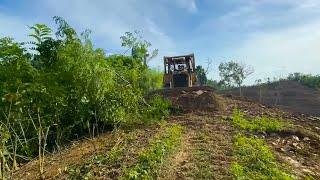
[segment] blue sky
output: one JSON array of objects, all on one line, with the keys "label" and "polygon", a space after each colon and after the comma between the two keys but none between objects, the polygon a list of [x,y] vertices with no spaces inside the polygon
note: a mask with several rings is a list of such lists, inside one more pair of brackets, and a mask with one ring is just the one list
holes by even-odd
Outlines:
[{"label": "blue sky", "polygon": [[320,65],[320,0],[180,0],[117,0],[113,1],[109,0],[0,0],[0,36],[10,36],[19,41],[28,41],[28,30],[27,26],[36,23],[44,23],[54,28],[52,17],[56,15],[64,18],[79,32],[88,29],[92,29],[92,37],[96,46],[105,49],[107,53],[120,53],[125,50],[121,48],[119,37],[127,31],[142,30],[144,37],[152,43],[154,48],[159,49],[159,55],[150,62],[150,66],[162,69],[162,56],[195,53],[197,64],[206,66],[207,59],[211,59],[213,62],[209,78],[219,79],[217,67],[220,62],[235,60],[254,66],[255,72],[245,83],[250,83],[259,78],[286,76],[289,72],[298,72],[318,74]]}]

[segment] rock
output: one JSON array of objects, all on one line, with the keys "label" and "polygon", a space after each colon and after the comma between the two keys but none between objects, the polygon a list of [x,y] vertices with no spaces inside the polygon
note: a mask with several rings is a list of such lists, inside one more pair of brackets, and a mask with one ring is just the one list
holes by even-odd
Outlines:
[{"label": "rock", "polygon": [[298,146],[298,143],[292,143],[293,146],[296,147]]},{"label": "rock", "polygon": [[200,90],[192,92],[196,94],[198,95],[198,96],[204,93],[204,91]]},{"label": "rock", "polygon": [[296,167],[300,167],[300,163],[299,162],[295,160],[290,157],[286,157],[285,160],[292,165]]},{"label": "rock", "polygon": [[320,130],[320,128],[319,127],[315,127],[316,130]]},{"label": "rock", "polygon": [[303,141],[310,141],[310,138],[306,137],[305,138],[304,136]]},{"label": "rock", "polygon": [[314,174],[313,173],[311,170],[305,168],[303,168],[302,171],[310,174]]},{"label": "rock", "polygon": [[293,139],[297,141],[300,141],[299,137],[295,136],[292,136]]}]

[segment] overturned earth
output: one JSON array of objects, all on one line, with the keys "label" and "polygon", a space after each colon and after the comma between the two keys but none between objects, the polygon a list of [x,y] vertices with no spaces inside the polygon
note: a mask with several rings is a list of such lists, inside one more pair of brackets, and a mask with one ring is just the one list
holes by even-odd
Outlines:
[{"label": "overturned earth", "polygon": [[214,89],[210,87],[183,87],[171,89],[163,89],[157,90],[152,93],[148,96],[156,94],[160,95],[171,102],[173,107],[178,109],[184,112],[205,111],[219,111],[223,110],[227,107],[226,106],[221,96],[220,96],[216,94]]}]

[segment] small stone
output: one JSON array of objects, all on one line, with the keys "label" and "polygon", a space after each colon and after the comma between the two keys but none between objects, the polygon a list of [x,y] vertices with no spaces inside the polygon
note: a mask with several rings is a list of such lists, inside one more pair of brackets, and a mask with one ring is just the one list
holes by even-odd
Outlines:
[{"label": "small stone", "polygon": [[304,136],[303,141],[310,141],[310,138],[306,137],[305,138]]},{"label": "small stone", "polygon": [[300,163],[292,158],[290,157],[286,157],[285,160],[289,163],[296,167],[299,167],[300,165]]},{"label": "small stone", "polygon": [[198,95],[198,96],[204,93],[204,91],[200,90],[193,92]]},{"label": "small stone", "polygon": [[308,169],[304,168],[303,167],[302,171],[307,173],[312,174],[312,171]]},{"label": "small stone", "polygon": [[297,141],[300,141],[299,137],[295,136],[292,136],[293,139]]}]

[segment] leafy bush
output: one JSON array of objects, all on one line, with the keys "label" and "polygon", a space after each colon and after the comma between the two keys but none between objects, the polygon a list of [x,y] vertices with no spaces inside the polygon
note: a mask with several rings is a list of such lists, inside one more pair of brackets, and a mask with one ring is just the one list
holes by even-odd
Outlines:
[{"label": "leafy bush", "polygon": [[292,73],[294,74],[290,74],[287,79],[290,80],[297,81],[311,88],[319,89],[320,87],[320,75],[303,74],[301,73]]},{"label": "leafy bush", "polygon": [[145,91],[145,92],[149,92],[149,91],[161,88],[163,83],[163,73],[155,69],[148,69],[146,73],[144,73],[143,78],[143,83],[142,81],[141,85]]},{"label": "leafy bush", "polygon": [[178,125],[173,125],[169,127],[168,127],[157,137],[150,142],[150,147],[144,151],[140,153],[138,161],[136,165],[127,171],[127,178],[130,179],[152,179],[157,176],[157,172],[156,171],[157,167],[163,163],[164,158],[176,148],[180,142],[182,133],[182,127]]},{"label": "leafy bush", "polygon": [[235,179],[294,179],[287,174],[282,170],[281,170],[280,166],[276,161],[271,151],[262,139],[253,138],[253,137],[248,138],[241,135],[237,135],[234,139],[234,161],[231,167],[231,171]]},{"label": "leafy bush", "polygon": [[[52,36],[50,28],[43,24],[37,24],[31,28],[31,36],[35,39],[27,45],[32,49],[27,49],[20,43],[15,42],[10,38],[0,38],[0,122],[11,129],[6,146],[13,144],[15,139],[19,140],[16,148],[10,145],[9,152],[16,152],[23,157],[35,157],[38,153],[38,143],[37,136],[39,128],[48,129],[47,149],[52,150],[65,143],[89,133],[94,136],[98,132],[123,124],[128,124],[139,121],[144,122],[143,116],[150,119],[161,118],[168,115],[168,104],[157,97],[150,102],[150,107],[146,104],[143,95],[148,91],[159,87],[160,73],[149,68],[139,59],[129,56],[116,55],[107,57],[102,49],[94,48],[89,36],[89,32],[85,31],[80,35],[60,17],[53,17],[57,25],[56,37]],[[24,161],[22,158],[17,160]]]},{"label": "leafy bush", "polygon": [[268,133],[273,132],[277,132],[282,130],[285,128],[285,124],[282,122],[278,120],[272,118],[268,118],[264,116],[262,117],[257,117],[253,119],[249,120],[245,119],[244,117],[244,113],[236,109],[234,109],[232,117],[232,121],[235,126],[241,128],[239,129],[247,130],[251,132],[266,132]]},{"label": "leafy bush", "polygon": [[158,119],[163,119],[169,116],[170,113],[169,110],[171,107],[171,102],[158,95],[154,95],[148,102],[150,106],[147,106],[144,111],[145,111],[144,116],[145,114],[144,119],[149,121],[153,119],[160,120]]}]

